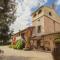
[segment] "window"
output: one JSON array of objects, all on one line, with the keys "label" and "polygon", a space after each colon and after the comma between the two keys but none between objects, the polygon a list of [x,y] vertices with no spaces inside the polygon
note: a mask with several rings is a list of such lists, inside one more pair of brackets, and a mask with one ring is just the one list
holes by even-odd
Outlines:
[{"label": "window", "polygon": [[36,15],[36,13],[34,13],[33,16],[34,18]]},{"label": "window", "polygon": [[51,12],[49,12],[49,15],[52,16]]},{"label": "window", "polygon": [[39,10],[38,13],[39,15],[41,12],[41,10]]},{"label": "window", "polygon": [[41,26],[38,26],[38,31],[36,32],[40,33],[41,31]]}]

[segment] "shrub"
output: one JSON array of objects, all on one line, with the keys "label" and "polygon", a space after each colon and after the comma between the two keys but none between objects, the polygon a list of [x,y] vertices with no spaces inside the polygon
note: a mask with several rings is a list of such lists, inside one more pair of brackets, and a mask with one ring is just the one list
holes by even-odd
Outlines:
[{"label": "shrub", "polygon": [[12,45],[9,45],[9,48],[12,48]]},{"label": "shrub", "polygon": [[22,49],[23,48],[23,44],[22,40],[18,39],[20,40],[17,40],[16,45],[17,50],[18,49]]},{"label": "shrub", "polygon": [[16,49],[16,45],[9,45],[9,48],[13,48]]},{"label": "shrub", "polygon": [[13,44],[9,45],[9,48],[20,49],[21,49],[25,46],[24,45],[23,41],[19,39],[20,40],[17,40],[16,44]]},{"label": "shrub", "polygon": [[16,45],[12,45],[12,48],[16,49]]}]

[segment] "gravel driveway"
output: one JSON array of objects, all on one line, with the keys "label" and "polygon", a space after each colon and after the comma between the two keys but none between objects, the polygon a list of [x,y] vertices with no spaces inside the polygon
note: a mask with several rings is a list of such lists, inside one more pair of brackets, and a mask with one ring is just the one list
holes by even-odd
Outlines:
[{"label": "gravel driveway", "polygon": [[51,54],[52,53],[48,53],[37,51],[29,51],[17,50],[10,48],[7,46],[0,46],[0,49],[4,51],[4,53],[1,53],[0,56],[0,60],[53,60],[53,58]]}]

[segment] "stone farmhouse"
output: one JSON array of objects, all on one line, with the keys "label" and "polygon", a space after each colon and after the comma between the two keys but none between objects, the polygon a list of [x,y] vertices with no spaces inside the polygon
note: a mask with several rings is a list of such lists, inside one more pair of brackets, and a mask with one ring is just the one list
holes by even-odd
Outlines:
[{"label": "stone farmhouse", "polygon": [[[34,13],[32,13],[32,24],[35,27],[32,34],[33,38],[32,39],[35,40],[35,42],[37,44],[36,47],[40,45],[40,47],[43,47],[45,50],[53,50],[55,48],[55,43],[54,42],[56,38],[55,37],[56,35],[58,35],[59,32],[60,32],[60,17],[56,13],[53,8],[47,7],[45,6],[40,7],[39,9],[34,12]],[[36,36],[34,37],[34,36]],[[38,41],[37,40],[38,40]],[[36,41],[37,41],[37,42]]]},{"label": "stone farmhouse", "polygon": [[[43,6],[39,8],[34,12],[33,12],[31,16],[32,16],[32,26],[25,29],[26,30],[21,31],[21,35],[24,40],[27,40],[25,39],[30,38],[30,47],[33,49],[42,49],[47,51],[47,50],[51,51],[55,50],[53,49],[56,48],[56,42],[59,41],[60,37],[59,39],[60,33],[60,18],[57,14],[54,9],[46,6]],[[27,47],[26,43],[25,46],[26,47]],[[15,35],[16,35],[16,34],[15,33]]]}]

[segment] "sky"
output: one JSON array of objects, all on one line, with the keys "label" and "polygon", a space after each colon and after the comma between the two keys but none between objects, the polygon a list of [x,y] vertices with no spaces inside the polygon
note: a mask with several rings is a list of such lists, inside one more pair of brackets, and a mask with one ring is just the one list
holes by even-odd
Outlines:
[{"label": "sky", "polygon": [[53,2],[54,3],[55,1],[56,8],[57,9],[55,9],[58,15],[60,15],[60,0],[16,0],[17,5],[16,8],[16,14],[15,14],[17,17],[14,23],[12,25],[11,23],[10,30],[14,30],[14,33],[19,32],[17,31],[22,30],[26,28],[27,27],[32,26],[32,20],[31,13],[38,9],[40,7],[46,5],[47,6],[51,6]]}]

